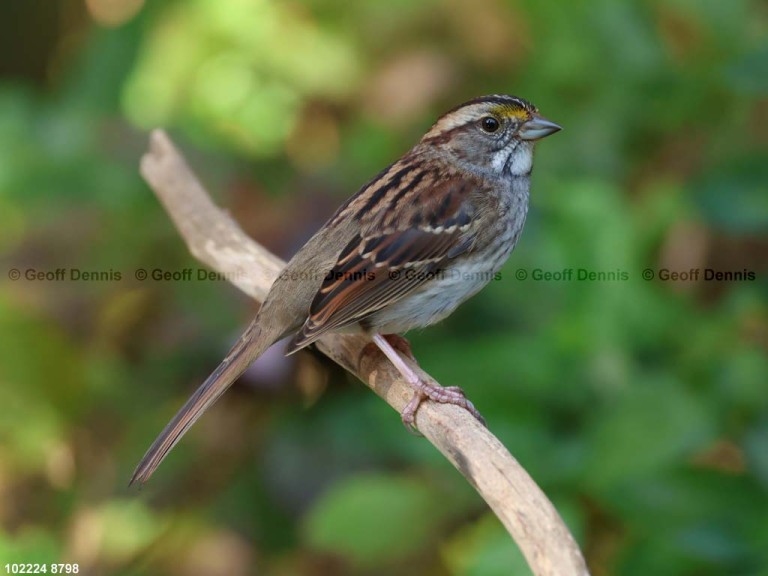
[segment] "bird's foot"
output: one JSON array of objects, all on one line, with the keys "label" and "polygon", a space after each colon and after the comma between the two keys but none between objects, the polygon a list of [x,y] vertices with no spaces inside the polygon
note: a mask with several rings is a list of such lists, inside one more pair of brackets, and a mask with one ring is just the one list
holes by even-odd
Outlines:
[{"label": "bird's foot", "polygon": [[[465,409],[485,426],[485,421],[471,402],[466,397],[462,389],[455,386],[444,387],[421,379],[416,373],[403,359],[394,348],[397,347],[399,351],[413,359],[409,343],[402,337],[395,335],[383,336],[376,333],[373,338],[375,344],[390,360],[406,381],[414,390],[414,395],[402,411],[401,416],[403,423],[410,431],[418,433],[415,421],[416,413],[422,402],[427,399],[440,403],[456,405]],[[401,346],[405,346],[406,351],[402,350]]]},{"label": "bird's foot", "polygon": [[485,420],[470,400],[467,399],[465,393],[460,387],[454,386],[445,387],[418,379],[418,383],[409,383],[415,389],[413,397],[402,411],[401,416],[404,425],[413,433],[419,433],[415,424],[415,419],[416,413],[422,402],[428,399],[439,403],[455,405],[465,409],[477,419],[484,427],[486,424]]}]

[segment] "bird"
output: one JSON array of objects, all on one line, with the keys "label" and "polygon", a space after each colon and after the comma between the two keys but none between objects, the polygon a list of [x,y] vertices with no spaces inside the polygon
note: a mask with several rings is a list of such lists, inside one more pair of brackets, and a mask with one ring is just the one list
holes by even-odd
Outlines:
[{"label": "bird", "polygon": [[303,245],[274,281],[257,314],[222,362],[193,394],[154,441],[134,471],[130,483],[145,483],[180,439],[201,416],[269,346],[291,335],[287,354],[292,354],[331,332],[360,332],[367,333],[415,392],[401,415],[404,424],[415,431],[415,414],[425,400],[460,405],[482,421],[482,417],[460,389],[423,381],[401,356],[411,354],[400,334],[441,321],[495,277],[516,245],[527,217],[534,142],[561,130],[561,126],[545,118],[531,102],[515,96],[496,94],[471,99],[443,114],[410,150],[383,170],[343,203],[324,225]]}]

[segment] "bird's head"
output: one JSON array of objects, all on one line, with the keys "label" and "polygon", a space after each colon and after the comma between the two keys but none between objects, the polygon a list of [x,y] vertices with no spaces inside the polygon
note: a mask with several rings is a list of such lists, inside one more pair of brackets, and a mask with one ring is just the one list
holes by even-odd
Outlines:
[{"label": "bird's head", "polygon": [[447,150],[459,160],[480,170],[508,176],[522,176],[531,173],[533,142],[561,130],[560,126],[541,116],[535,106],[521,98],[505,95],[491,95],[474,99],[457,106],[439,118],[423,138],[421,143]]}]

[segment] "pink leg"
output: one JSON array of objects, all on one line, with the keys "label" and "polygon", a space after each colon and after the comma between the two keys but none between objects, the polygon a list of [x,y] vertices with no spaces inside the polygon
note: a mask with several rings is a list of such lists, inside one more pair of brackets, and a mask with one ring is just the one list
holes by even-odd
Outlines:
[{"label": "pink leg", "polygon": [[418,361],[414,356],[409,341],[401,335],[395,334],[387,334],[381,336],[398,352],[403,356],[411,360],[414,364],[418,365]]},{"label": "pink leg", "polygon": [[459,406],[467,410],[484,425],[486,423],[480,414],[466,397],[461,389],[457,387],[444,387],[424,381],[413,371],[392,346],[385,336],[378,334],[373,334],[373,341],[392,363],[406,381],[414,390],[414,396],[404,409],[401,415],[403,422],[409,430],[416,431],[415,415],[422,401],[428,398],[436,402],[452,404]]}]

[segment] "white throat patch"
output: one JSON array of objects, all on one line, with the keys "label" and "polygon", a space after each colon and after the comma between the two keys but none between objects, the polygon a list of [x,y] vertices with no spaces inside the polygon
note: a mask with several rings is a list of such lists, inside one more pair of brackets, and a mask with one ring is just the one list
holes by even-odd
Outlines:
[{"label": "white throat patch", "polygon": [[532,168],[533,152],[533,147],[531,143],[525,142],[521,142],[513,149],[503,149],[495,153],[491,159],[491,165],[494,172],[500,175],[506,173],[513,176],[523,176],[529,174]]}]

